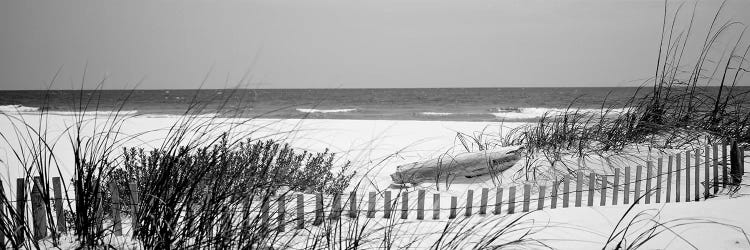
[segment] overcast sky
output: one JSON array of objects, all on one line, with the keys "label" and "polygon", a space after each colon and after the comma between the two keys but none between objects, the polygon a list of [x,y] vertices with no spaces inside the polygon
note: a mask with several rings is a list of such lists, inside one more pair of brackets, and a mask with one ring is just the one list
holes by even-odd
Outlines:
[{"label": "overcast sky", "polygon": [[[79,86],[84,66],[88,63],[88,82],[94,82],[107,75],[107,88],[132,88],[140,79],[145,81],[138,87],[153,89],[196,88],[207,73],[209,77],[204,88],[232,87],[248,72],[250,87],[269,88],[459,87],[590,86],[630,86],[653,74],[661,29],[663,1],[655,0],[307,0],[130,0],[126,1],[92,0],[39,1],[35,0],[0,0],[0,89],[41,89],[61,66],[62,73],[54,88],[66,89]],[[696,28],[704,31],[720,1],[706,0],[698,4]],[[750,20],[750,1],[732,0],[725,16],[741,21]]]}]

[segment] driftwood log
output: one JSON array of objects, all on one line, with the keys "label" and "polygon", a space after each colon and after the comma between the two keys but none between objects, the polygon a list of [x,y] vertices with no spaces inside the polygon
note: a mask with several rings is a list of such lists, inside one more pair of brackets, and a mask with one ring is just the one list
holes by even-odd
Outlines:
[{"label": "driftwood log", "polygon": [[488,150],[450,155],[445,154],[438,158],[434,159],[406,164],[398,166],[396,172],[391,175],[392,181],[396,184],[414,184],[425,181],[434,180],[448,176],[463,176],[468,178],[480,176],[488,174],[497,174],[513,166],[521,157],[522,147],[518,146],[513,146],[509,147],[504,147]]}]

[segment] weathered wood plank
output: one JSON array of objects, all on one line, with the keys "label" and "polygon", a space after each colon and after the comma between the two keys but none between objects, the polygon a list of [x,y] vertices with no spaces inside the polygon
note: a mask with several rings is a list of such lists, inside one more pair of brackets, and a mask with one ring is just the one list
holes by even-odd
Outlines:
[{"label": "weathered wood plank", "polygon": [[[349,212],[349,217],[352,218],[357,218],[358,216],[358,204],[357,195],[356,191],[352,191],[351,193],[350,191],[349,200],[350,205]],[[386,191],[389,192],[391,191]]]},{"label": "weathered wood plank", "polygon": [[53,184],[54,200],[54,206],[56,217],[56,228],[57,232],[62,233],[66,233],[67,229],[63,207],[63,201],[61,177],[53,177],[52,180]]},{"label": "weathered wood plank", "polygon": [[472,215],[473,196],[473,190],[469,189],[467,192],[466,202],[465,215],[467,217]]},{"label": "weathered wood plank", "polygon": [[34,241],[41,240],[47,236],[47,231],[46,208],[42,192],[43,184],[41,179],[38,175],[32,179],[34,181],[31,195],[32,215],[33,231]]},{"label": "weathered wood plank", "polygon": [[539,189],[537,203],[537,210],[543,210],[544,206],[545,196],[545,191],[546,187],[543,185],[542,185],[537,188]]},{"label": "weathered wood plank", "polygon": [[618,204],[620,184],[620,168],[616,168],[615,171],[615,177],[614,175],[612,190],[613,188],[612,201],[612,205],[616,205]]},{"label": "weathered wood plank", "polygon": [[563,190],[563,208],[565,208],[569,207],[570,186],[570,181],[571,177],[569,175],[565,175],[563,183],[564,183]]},{"label": "weathered wood plank", "polygon": [[550,207],[551,209],[555,209],[557,206],[558,191],[560,183],[557,179],[553,182],[552,188]]},{"label": "weathered wood plank", "polygon": [[668,203],[672,202],[671,201],[672,193],[672,184],[673,180],[672,179],[672,175],[673,167],[672,169],[674,157],[670,154],[668,158],[667,170],[666,175],[667,173],[666,193],[666,198],[665,202]]},{"label": "weathered wood plank", "polygon": [[488,202],[489,189],[487,188],[482,188],[481,192],[480,201],[480,207],[479,214],[483,214],[482,215],[486,214],[486,213]]},{"label": "weathered wood plank", "polygon": [[305,225],[305,221],[304,202],[304,195],[300,193],[301,194],[297,194],[296,204],[297,222],[297,229],[304,229]]},{"label": "weathered wood plank", "polygon": [[577,181],[576,182],[575,204],[575,207],[581,207],[582,202],[583,184],[583,172],[579,170],[576,174]]},{"label": "weathered wood plank", "polygon": [[391,197],[391,191],[385,191],[384,204],[384,214],[383,218],[391,218],[391,216],[393,205]]},{"label": "weathered wood plank", "polygon": [[317,193],[316,192],[315,201],[315,208],[316,206],[315,212],[315,216],[314,220],[312,224],[314,226],[321,225],[323,221],[324,217],[324,213],[323,196],[321,192]]},{"label": "weathered wood plank", "polygon": [[501,187],[499,187],[496,189],[494,215],[495,214],[499,214],[501,213],[501,209],[503,197],[503,188]]},{"label": "weathered wood plank", "polygon": [[691,162],[690,151],[688,150],[689,151],[685,151],[685,198],[685,202],[690,202],[691,200],[691,193],[690,195],[691,189]]},{"label": "weathered wood plank", "polygon": [[408,208],[409,210],[408,203],[408,191],[405,191],[405,190],[401,192],[402,198],[401,217],[401,219],[407,219],[408,217]]},{"label": "weathered wood plank", "polygon": [[656,184],[656,191],[655,189],[656,195],[656,203],[661,203],[662,191],[662,185],[663,165],[663,158],[658,158],[657,163],[657,168],[656,177],[657,175]]},{"label": "weathered wood plank", "polygon": [[424,219],[425,199],[425,190],[418,190],[417,205],[417,220],[422,220]]},{"label": "weathered wood plank", "polygon": [[456,218],[457,212],[457,198],[456,196],[452,196],[451,199],[451,205],[450,210],[449,219],[453,219]]},{"label": "weathered wood plank", "polygon": [[113,231],[116,236],[122,236],[121,211],[121,201],[119,193],[119,189],[116,182],[112,181],[109,186],[111,199],[110,209],[111,207],[111,212],[110,216],[113,223]]},{"label": "weathered wood plank", "polygon": [[641,197],[640,193],[641,193],[642,173],[643,166],[639,165],[636,168],[635,188],[634,190],[635,192],[633,199],[636,204],[638,204]]},{"label": "weathered wood plank", "polygon": [[440,216],[440,194],[436,193],[434,194],[433,195],[433,220],[438,220]]},{"label": "weathered wood plank", "polygon": [[624,185],[623,196],[624,200],[623,204],[630,204],[630,185],[631,169],[628,165],[628,167],[625,167],[624,180]]},{"label": "weathered wood plank", "polygon": [[524,184],[524,187],[523,192],[524,190],[523,199],[523,212],[528,212],[530,209],[530,203],[531,191],[530,184]]},{"label": "weathered wood plank", "polygon": [[509,193],[508,202],[509,202],[508,209],[508,214],[513,214],[515,211],[515,198],[516,188],[515,186],[511,186],[509,189]]},{"label": "weathered wood plank", "polygon": [[589,174],[588,196],[587,199],[587,206],[593,206],[594,202],[595,186],[596,180],[596,176],[593,172]]},{"label": "weathered wood plank", "polygon": [[369,192],[368,195],[368,207],[367,218],[375,218],[376,211],[376,204],[377,206],[376,199],[376,193],[374,192]]}]

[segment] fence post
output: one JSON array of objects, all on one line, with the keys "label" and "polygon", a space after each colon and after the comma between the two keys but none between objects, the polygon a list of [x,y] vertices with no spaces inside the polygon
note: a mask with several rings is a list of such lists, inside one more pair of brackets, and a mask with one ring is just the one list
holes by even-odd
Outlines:
[{"label": "fence post", "polygon": [[523,212],[529,212],[531,192],[530,184],[524,184],[524,193],[523,208]]},{"label": "fence post", "polygon": [[486,212],[488,201],[488,197],[489,189],[487,188],[482,188],[480,200],[480,207],[479,214],[483,214],[482,215],[486,214]]},{"label": "fence post", "polygon": [[579,170],[576,175],[577,180],[576,183],[575,203],[575,207],[581,207],[582,199],[582,195],[583,189],[582,191],[583,179],[583,172]]},{"label": "fence post", "polygon": [[691,200],[691,193],[690,195],[691,189],[690,185],[691,183],[691,167],[690,169],[691,162],[690,151],[688,150],[686,151],[685,152],[685,163],[686,161],[685,168],[685,202],[690,202]]},{"label": "fence post", "polygon": [[675,201],[680,203],[681,199],[681,189],[682,191],[681,184],[681,178],[682,180],[681,171],[682,166],[681,161],[681,153],[678,152],[676,156],[675,167]]},{"label": "fence post", "polygon": [[631,173],[630,169],[632,169],[628,166],[629,167],[625,167],[624,180],[624,190],[623,192],[624,200],[623,204],[630,204],[630,179]]},{"label": "fence post", "polygon": [[657,172],[656,195],[656,203],[661,203],[662,185],[663,164],[663,158],[658,158],[657,163]]},{"label": "fence post", "polygon": [[710,178],[710,171],[711,167],[710,160],[710,154],[711,150],[709,146],[705,146],[704,151],[705,149],[704,156],[704,199],[708,199],[710,192],[711,185]]},{"label": "fence post", "polygon": [[439,219],[440,209],[440,195],[439,193],[435,193],[434,195],[433,193],[433,220],[437,220]]},{"label": "fence post", "polygon": [[315,226],[322,224],[324,217],[324,210],[323,197],[322,192],[317,192],[315,198],[315,207],[316,205],[315,214],[315,218],[312,225]]},{"label": "fence post", "polygon": [[298,193],[296,201],[297,201],[296,208],[297,206],[297,229],[303,229],[305,225],[304,202],[304,196],[302,193]]},{"label": "fence post", "polygon": [[600,206],[605,206],[606,204],[607,185],[607,180],[606,175],[602,175],[600,197]]},{"label": "fence post", "polygon": [[423,190],[418,190],[417,209],[417,220],[423,220],[424,218],[425,197],[425,191]]},{"label": "fence post", "polygon": [[669,155],[668,159],[667,170],[667,175],[666,194],[666,198],[665,202],[668,203],[672,202],[671,201],[672,185],[672,174],[673,156]]},{"label": "fence post", "polygon": [[[140,225],[139,218],[138,220],[139,210],[138,212],[140,202],[138,186],[136,182],[130,182],[129,185],[130,196],[131,218],[131,222],[133,225],[133,231],[136,232],[138,229]],[[132,237],[136,236],[134,232]]]},{"label": "fence post", "polygon": [[515,186],[511,186],[509,189],[509,195],[508,199],[509,203],[508,208],[508,214],[513,214],[515,211],[515,191],[516,187]]},{"label": "fence post", "polygon": [[730,170],[732,182],[730,182],[734,185],[739,185],[741,182],[741,177],[742,173],[740,163],[741,159],[742,160],[740,155],[739,153],[739,149],[736,141],[732,139],[731,146],[730,154],[731,158],[731,172]]},{"label": "fence post", "polygon": [[503,188],[501,187],[499,187],[496,189],[494,214],[496,214],[496,215],[501,213],[501,209],[503,193]]},{"label": "fence post", "polygon": [[587,205],[589,206],[593,206],[594,193],[595,189],[595,183],[596,177],[595,173],[591,172],[589,175],[589,181],[588,194]]},{"label": "fence post", "polygon": [[728,144],[726,140],[722,140],[722,177],[723,175],[722,182],[722,188],[726,188],[728,182],[730,182],[730,179],[728,174],[728,170],[729,166],[727,150]]},{"label": "fence post", "polygon": [[473,198],[473,190],[469,189],[467,192],[466,205],[465,211],[465,215],[466,217],[471,216],[472,212]]},{"label": "fence post", "polygon": [[401,215],[401,219],[407,219],[408,217],[408,191],[402,191],[402,204]]},{"label": "fence post", "polygon": [[615,168],[615,174],[613,182],[612,191],[613,189],[612,200],[612,205],[616,205],[618,204],[619,184],[620,186],[619,180],[620,182],[620,168]]},{"label": "fence post", "polygon": [[57,230],[60,233],[67,233],[67,228],[63,209],[62,192],[62,186],[60,177],[53,177],[52,179],[53,185],[54,199],[54,207],[56,216]]},{"label": "fence post", "polygon": [[110,188],[111,202],[110,206],[111,208],[111,217],[113,225],[114,234],[117,236],[121,236],[122,234],[121,215],[120,217],[121,207],[120,209],[121,204],[120,199],[118,187],[116,181],[111,181],[109,188]]},{"label": "fence post", "polygon": [[456,218],[457,212],[457,198],[456,196],[452,196],[451,199],[451,206],[450,210],[449,219],[453,219]]},{"label": "fence post", "polygon": [[644,168],[640,165],[639,164],[636,168],[636,173],[635,186],[635,190],[634,188],[635,193],[633,199],[635,204],[637,204],[639,203],[641,187],[642,177],[642,168]]},{"label": "fence post", "polygon": [[100,185],[99,190],[97,194],[97,207],[95,215],[96,221],[96,229],[98,232],[102,232],[103,230],[104,214],[104,200],[105,194],[104,187]]},{"label": "fence post", "polygon": [[653,168],[653,164],[652,160],[647,162],[646,173],[646,181],[645,188],[646,186],[645,193],[645,204],[650,204],[651,202],[651,193],[653,192],[651,182],[652,182],[653,174],[652,176]]},{"label": "fence post", "polygon": [[391,192],[392,191],[385,191],[384,208],[384,214],[383,218],[391,218],[392,209]]},{"label": "fence post", "polygon": [[349,201],[350,205],[349,212],[349,217],[352,218],[357,218],[358,214],[357,197],[356,191],[352,191],[351,193],[350,191]]},{"label": "fence post", "polygon": [[287,193],[281,193],[278,199],[278,232],[284,232],[286,223],[285,221],[286,205],[285,194]]},{"label": "fence post", "polygon": [[558,191],[559,187],[558,187],[560,183],[558,179],[557,178],[553,181],[553,185],[551,187],[552,189],[550,197],[551,201],[550,203],[550,207],[551,209],[555,209],[557,206],[557,199]]},{"label": "fence post", "polygon": [[33,178],[34,182],[31,195],[32,211],[32,220],[34,228],[34,241],[41,240],[47,236],[47,230],[46,209],[44,199],[42,193],[42,188],[41,177],[37,176]]},{"label": "fence post", "polygon": [[714,143],[712,146],[713,154],[712,169],[713,167],[713,190],[714,194],[715,194],[719,192],[719,175],[718,168],[719,160],[718,162],[719,157],[718,156],[718,145]]},{"label": "fence post", "polygon": [[569,207],[570,186],[570,181],[571,177],[568,175],[567,174],[564,178],[563,183],[564,183],[563,190],[563,208],[565,208]]},{"label": "fence post", "polygon": [[24,178],[17,178],[16,197],[16,228],[15,233],[17,242],[15,248],[20,248],[25,240],[25,231],[26,223],[25,223],[26,205],[25,207],[26,202],[25,191],[26,187]]},{"label": "fence post", "polygon": [[[5,235],[4,230],[0,230],[0,249],[5,250],[6,248],[5,239]],[[2,180],[2,178],[0,178],[0,197],[5,197],[4,188]],[[8,218],[10,217],[6,217],[5,207],[4,206],[0,206],[0,218]],[[1,219],[0,220],[0,228],[10,228],[10,226],[6,225],[6,221]],[[7,221],[8,224],[11,221]]]},{"label": "fence post", "polygon": [[336,193],[335,195],[334,193],[333,204],[330,219],[331,220],[339,220],[342,210],[341,198],[341,194],[340,193]]},{"label": "fence post", "polygon": [[544,206],[545,196],[545,191],[546,187],[542,185],[542,186],[537,187],[539,188],[539,190],[537,202],[537,210],[543,210]]},{"label": "fence post", "polygon": [[695,169],[694,182],[695,184],[694,189],[695,187],[694,197],[695,201],[699,201],[700,199],[700,164],[700,149],[695,148],[695,152],[694,154],[695,160],[695,166],[694,171]]},{"label": "fence post", "polygon": [[376,204],[376,193],[374,192],[369,192],[368,195],[368,207],[367,218],[375,218],[376,210],[375,212]]}]

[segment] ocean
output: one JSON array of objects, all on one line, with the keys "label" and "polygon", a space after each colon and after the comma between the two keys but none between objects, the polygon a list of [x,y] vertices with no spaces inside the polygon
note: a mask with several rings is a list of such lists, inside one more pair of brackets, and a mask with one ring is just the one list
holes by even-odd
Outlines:
[{"label": "ocean", "polygon": [[217,114],[222,116],[273,118],[412,120],[481,121],[532,121],[547,112],[561,111],[569,106],[593,112],[600,110],[605,100],[607,106],[624,109],[627,101],[636,94],[643,95],[650,89],[624,88],[421,88],[417,89],[233,89],[177,90],[113,90],[91,91],[65,90],[35,91],[0,91],[0,112],[37,112],[43,110],[51,114],[70,115],[83,106],[88,106],[87,112],[102,112],[115,111],[144,116],[167,116],[182,115],[189,109],[204,114]]}]

